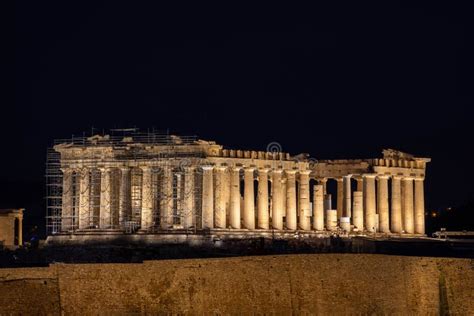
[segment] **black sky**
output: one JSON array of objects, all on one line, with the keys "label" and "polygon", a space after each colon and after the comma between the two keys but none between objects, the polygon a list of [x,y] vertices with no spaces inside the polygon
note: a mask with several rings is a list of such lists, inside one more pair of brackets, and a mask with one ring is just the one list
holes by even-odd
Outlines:
[{"label": "black sky", "polygon": [[428,2],[415,5],[396,2],[385,4],[302,7],[232,7],[200,6],[172,8],[146,3],[112,1],[105,3],[17,1],[15,11],[14,48],[14,101],[2,105],[2,162],[0,206],[27,206],[30,221],[42,221],[45,151],[54,138],[63,138],[90,132],[91,128],[138,127],[164,129],[179,134],[195,134],[231,147],[264,150],[269,142],[276,141],[289,153],[309,152],[314,158],[376,158],[383,148],[393,148],[432,158],[426,183],[427,207],[433,209],[465,203],[474,193],[472,159],[473,111],[473,21],[469,7],[451,3],[442,5]]}]

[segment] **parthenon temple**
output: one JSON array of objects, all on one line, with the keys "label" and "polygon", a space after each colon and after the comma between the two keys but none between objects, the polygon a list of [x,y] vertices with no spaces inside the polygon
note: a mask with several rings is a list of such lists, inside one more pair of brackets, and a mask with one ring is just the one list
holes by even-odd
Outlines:
[{"label": "parthenon temple", "polygon": [[245,235],[299,233],[325,236],[337,232],[352,234],[425,235],[425,219],[424,184],[426,165],[430,160],[391,149],[383,150],[381,158],[342,160],[316,160],[305,154],[291,155],[282,151],[278,143],[270,144],[265,151],[227,149],[221,145],[195,137],[153,133],[124,132],[120,135],[97,135],[57,141],[48,154],[47,180],[48,194],[47,216],[49,235],[100,233],[135,234],[166,234],[184,232],[191,234],[216,233],[223,232]]}]

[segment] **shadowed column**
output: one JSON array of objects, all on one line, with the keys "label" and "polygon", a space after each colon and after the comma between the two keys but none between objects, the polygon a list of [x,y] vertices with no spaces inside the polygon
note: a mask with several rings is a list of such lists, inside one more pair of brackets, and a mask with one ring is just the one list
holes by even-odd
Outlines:
[{"label": "shadowed column", "polygon": [[337,184],[337,198],[336,202],[337,216],[338,220],[343,215],[344,203],[344,187],[343,178],[336,178]]},{"label": "shadowed column", "polygon": [[62,231],[68,231],[72,229],[73,218],[73,170],[68,168],[69,169],[61,169],[63,173],[62,195],[62,199],[61,228]]},{"label": "shadowed column", "polygon": [[171,166],[164,166],[162,170],[161,187],[161,206],[160,227],[163,229],[169,229],[173,227],[173,171]]},{"label": "shadowed column", "polygon": [[119,224],[123,227],[125,221],[130,220],[131,212],[131,175],[130,168],[126,167],[120,168],[121,172],[120,191],[119,196],[120,194],[119,207]]},{"label": "shadowed column", "polygon": [[344,193],[343,216],[346,217],[351,217],[351,175],[348,175],[343,177],[344,189]]},{"label": "shadowed column", "polygon": [[[152,168],[148,166],[142,166],[142,201],[141,206],[142,204],[141,219],[141,229],[146,230],[150,229],[153,225],[153,193],[152,172]],[[102,208],[102,202],[101,205]]]},{"label": "shadowed column", "polygon": [[184,169],[185,173],[184,186],[184,218],[183,227],[188,230],[189,228],[195,226],[195,189],[194,180],[195,182],[194,175],[195,167],[189,166]]},{"label": "shadowed column", "polygon": [[83,229],[88,228],[89,224],[90,208],[90,173],[88,168],[83,168],[80,173],[79,198],[79,229]]},{"label": "shadowed column", "polygon": [[111,171],[112,170],[108,167],[100,169],[101,173],[101,182],[100,205],[100,229],[106,229],[111,228],[111,212],[112,204]]}]

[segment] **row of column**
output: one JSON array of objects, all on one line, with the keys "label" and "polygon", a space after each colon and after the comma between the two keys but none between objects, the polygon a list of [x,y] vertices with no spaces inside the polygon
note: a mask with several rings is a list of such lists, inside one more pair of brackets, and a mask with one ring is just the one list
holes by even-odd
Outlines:
[{"label": "row of column", "polygon": [[[120,168],[120,179],[114,179],[119,181],[117,193],[113,189],[114,185],[111,171],[117,168],[97,168],[100,172],[100,183],[91,184],[91,170],[87,168],[80,169],[75,173],[79,176],[78,187],[74,190],[73,169],[63,169],[62,216],[62,231],[68,231],[76,227],[80,229],[86,229],[92,227],[93,208],[98,208],[99,228],[104,229],[120,227],[131,215],[132,208],[131,179],[131,169],[127,167]],[[160,212],[160,228],[169,230],[173,225],[173,215],[174,200],[181,199],[177,206],[183,216],[183,226],[187,228],[194,225],[195,198],[194,177],[194,167],[184,167],[184,175],[183,192],[177,192],[177,197],[173,197],[173,171],[171,167],[161,168],[160,197],[156,197],[156,189],[153,180],[153,168],[149,166],[140,167],[142,172],[141,185],[141,200],[140,227],[145,230],[151,228],[155,223],[154,213],[155,203],[159,202]],[[91,200],[92,191],[96,190],[99,200],[96,206]],[[74,199],[78,199],[77,216],[74,215]],[[113,209],[115,204],[112,202],[118,197],[117,210]]]},{"label": "row of column", "polygon": [[[229,226],[233,229],[267,229],[271,228],[282,230],[284,226],[283,218],[286,217],[286,228],[290,230],[300,229],[305,230],[311,230],[311,212],[309,175],[311,171],[307,170],[300,171],[296,170],[269,169],[265,168],[258,169],[258,178],[257,198],[255,199],[254,192],[255,168],[250,167],[241,167],[205,166],[203,170],[202,209],[202,227],[206,229],[215,228],[226,228],[226,205],[229,204]],[[244,169],[244,195],[242,200],[240,186],[240,173],[242,168]],[[299,177],[298,183],[299,187],[297,197],[296,178],[297,172]],[[271,199],[269,195],[268,181],[271,181]],[[285,186],[281,180],[284,172],[286,176]],[[270,203],[271,207],[271,224],[270,221]],[[217,183],[213,183],[215,178]],[[321,197],[321,206],[323,201]]]},{"label": "row of column", "polygon": [[[353,192],[353,200],[351,204],[351,176],[349,175],[337,180],[338,186],[338,218],[343,217],[348,217],[352,219],[352,224],[360,230],[364,229],[371,232],[379,231],[386,233],[408,233],[425,234],[424,179],[420,177],[409,177],[367,174],[357,178],[357,191]],[[389,204],[389,189],[388,182],[391,178],[391,200]]]},{"label": "row of column", "polygon": [[[326,192],[326,179],[321,179],[318,185],[314,186],[312,209],[310,199],[310,170],[288,170],[263,168],[257,170],[258,176],[257,200],[254,195],[255,167],[202,166],[201,228],[226,228],[241,229],[285,229],[283,220],[286,216],[286,230],[323,230],[333,226],[331,201]],[[357,177],[357,191],[351,192],[351,175],[337,179],[337,212],[334,216],[341,226],[347,222],[360,230],[399,233],[410,233],[425,234],[423,178],[367,174],[361,177]],[[99,228],[117,227],[131,211],[131,170],[125,167],[120,169],[118,213],[112,211],[112,184],[111,168],[100,168],[100,187]],[[185,167],[183,183],[183,192],[179,192],[179,208],[182,215],[182,226],[186,228],[195,227],[197,209],[195,191],[195,166]],[[143,166],[142,171],[141,206],[140,227],[146,231],[154,226],[154,204],[156,200],[152,175],[153,167]],[[173,225],[173,168],[163,168],[161,180],[160,212],[160,228],[169,230]],[[90,169],[83,168],[79,173],[78,205],[78,229],[90,228],[91,196]],[[73,210],[73,170],[66,168],[63,172],[63,189],[62,224],[64,230],[72,226]],[[240,171],[244,168],[244,195],[242,200],[240,190]],[[391,202],[389,207],[388,181],[391,177]],[[268,181],[272,183],[271,197],[269,197]],[[284,173],[286,182],[281,182]]]}]

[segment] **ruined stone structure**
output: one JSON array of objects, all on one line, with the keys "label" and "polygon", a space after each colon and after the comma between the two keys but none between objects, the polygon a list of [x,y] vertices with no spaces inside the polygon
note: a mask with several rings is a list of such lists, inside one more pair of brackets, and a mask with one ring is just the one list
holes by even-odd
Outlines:
[{"label": "ruined stone structure", "polygon": [[[314,160],[304,153],[295,156],[282,152],[278,144],[270,144],[267,151],[258,151],[227,149],[215,142],[200,140],[194,137],[182,137],[152,133],[140,134],[134,132],[119,136],[98,135],[57,142],[48,158],[49,167],[47,174],[49,180],[48,227],[51,234],[145,234],[230,234],[234,236],[279,234],[284,237],[299,234],[327,235],[335,232],[353,234],[390,234],[423,235],[425,231],[424,182],[426,166],[430,159],[417,157],[390,149],[384,150],[382,158],[346,160]],[[337,183],[335,192],[328,192],[331,180]]]},{"label": "ruined stone structure", "polygon": [[9,248],[14,248],[23,245],[22,235],[23,237],[23,213],[24,209],[0,209],[0,245]]}]

